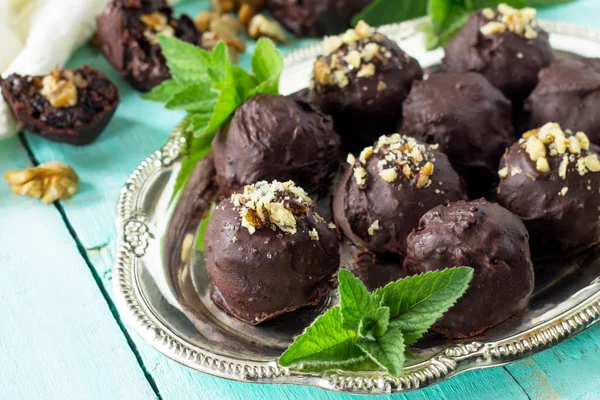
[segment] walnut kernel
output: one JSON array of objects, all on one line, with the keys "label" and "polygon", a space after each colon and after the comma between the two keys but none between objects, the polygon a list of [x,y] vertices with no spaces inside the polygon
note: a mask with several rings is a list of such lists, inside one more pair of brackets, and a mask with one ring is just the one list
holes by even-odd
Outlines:
[{"label": "walnut kernel", "polygon": [[242,4],[238,12],[238,18],[241,24],[245,26],[246,27],[248,27],[252,19],[257,13],[257,11],[250,5],[246,3],[245,3],[243,4]]},{"label": "walnut kernel", "polygon": [[202,33],[210,30],[210,26],[212,21],[219,17],[217,13],[210,11],[204,10],[195,17],[194,23],[197,30]]},{"label": "walnut kernel", "polygon": [[211,0],[211,6],[217,13],[221,14],[231,12],[235,9],[235,4],[234,0]]},{"label": "walnut kernel", "polygon": [[248,34],[250,37],[255,39],[259,37],[267,37],[277,42],[283,42],[287,41],[287,35],[281,26],[276,21],[269,19],[262,14],[258,14],[251,19],[248,29]]},{"label": "walnut kernel", "polygon": [[77,89],[74,83],[61,77],[59,71],[55,69],[48,75],[43,78],[42,83],[42,88],[40,92],[50,103],[53,107],[60,108],[65,108],[75,106],[78,100],[78,96]]},{"label": "walnut kernel", "polygon": [[55,161],[45,163],[38,166],[21,171],[9,171],[5,173],[4,177],[11,187],[11,189],[15,194],[37,198],[41,198],[43,203],[48,204],[58,200],[64,200],[70,198],[77,192],[79,177],[72,168],[64,163]]},{"label": "walnut kernel", "polygon": [[214,33],[219,36],[226,37],[235,37],[242,31],[242,26],[240,22],[236,18],[229,14],[225,14],[213,19],[210,23],[210,31]]}]

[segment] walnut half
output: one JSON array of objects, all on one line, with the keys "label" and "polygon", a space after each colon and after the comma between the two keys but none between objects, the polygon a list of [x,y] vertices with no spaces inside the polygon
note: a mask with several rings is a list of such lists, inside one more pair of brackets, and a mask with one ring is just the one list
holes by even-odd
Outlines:
[{"label": "walnut half", "polygon": [[58,200],[64,200],[73,196],[77,191],[79,178],[75,171],[68,165],[57,161],[42,164],[36,167],[26,169],[22,171],[9,171],[5,173],[4,177],[11,187],[14,194],[37,198],[41,198],[42,202],[46,204],[52,203]]}]

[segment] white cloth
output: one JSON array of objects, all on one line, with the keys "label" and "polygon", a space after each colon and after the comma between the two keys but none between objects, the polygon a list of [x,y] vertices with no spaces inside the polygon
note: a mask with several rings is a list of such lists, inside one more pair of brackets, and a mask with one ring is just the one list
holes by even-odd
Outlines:
[{"label": "white cloth", "polygon": [[[76,49],[88,40],[95,30],[95,18],[104,8],[107,0],[0,0],[0,37],[2,37],[2,47],[0,51],[0,69],[5,72],[1,76],[5,77],[12,73],[18,73],[28,75],[43,75],[49,73],[53,68],[62,67]],[[17,133],[19,128],[4,100],[0,98],[0,139],[12,136]]]}]

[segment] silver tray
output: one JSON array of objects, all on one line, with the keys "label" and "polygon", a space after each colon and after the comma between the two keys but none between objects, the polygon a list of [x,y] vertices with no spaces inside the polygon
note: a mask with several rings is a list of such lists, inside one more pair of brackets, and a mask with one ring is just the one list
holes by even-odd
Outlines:
[{"label": "silver tray", "polygon": [[[176,217],[181,212],[170,205],[176,175],[180,167],[180,151],[185,141],[175,129],[164,146],[141,163],[128,179],[120,194],[116,222],[119,240],[113,279],[116,302],[121,315],[149,344],[165,355],[193,369],[222,378],[248,382],[310,385],[336,391],[378,394],[403,392],[438,383],[465,371],[502,365],[524,358],[574,336],[600,319],[600,250],[593,250],[575,259],[566,260],[549,267],[549,276],[536,276],[536,292],[527,311],[469,341],[450,342],[433,339],[424,340],[414,351],[415,359],[408,362],[401,377],[397,378],[381,373],[331,371],[324,373],[298,372],[279,366],[276,361],[295,335],[299,334],[317,315],[336,301],[335,292],[317,307],[309,307],[257,327],[248,326],[224,314],[211,301],[207,293],[208,282],[201,253],[192,250],[199,220]],[[588,56],[600,55],[600,33],[582,27],[550,21],[539,22],[549,32],[552,45],[559,52]],[[422,66],[431,67],[439,63],[443,55],[442,50],[427,52],[423,49],[421,29],[426,20],[420,19],[381,28],[382,32],[397,41],[403,49],[419,60]],[[320,51],[319,44],[291,53],[285,60],[285,69],[281,83],[281,93],[290,93],[305,87],[312,61]]]}]

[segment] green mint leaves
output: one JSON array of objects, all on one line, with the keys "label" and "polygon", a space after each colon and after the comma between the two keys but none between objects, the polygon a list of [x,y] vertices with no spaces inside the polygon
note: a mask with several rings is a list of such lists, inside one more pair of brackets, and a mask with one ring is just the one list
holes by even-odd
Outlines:
[{"label": "green mint leaves", "polygon": [[185,152],[186,156],[176,182],[174,198],[180,193],[198,161],[210,151],[212,140],[219,129],[232,115],[238,107],[251,97],[261,94],[278,94],[279,79],[283,68],[282,56],[270,39],[262,38],[258,40],[252,59],[252,74],[231,63],[227,47],[224,42],[218,43],[212,52],[207,51],[176,38],[160,35],[159,42],[172,76],[143,97],[150,100],[164,103],[167,109],[187,111],[187,115],[180,125],[183,134],[186,138],[188,147]]},{"label": "green mint leaves", "polygon": [[281,365],[304,370],[317,371],[340,369],[349,371],[382,370],[396,377],[401,375],[405,359],[405,346],[415,343],[430,327],[441,316],[464,294],[472,278],[473,270],[467,267],[460,267],[413,276],[393,282],[371,293],[367,291],[361,281],[346,270],[340,270],[339,275],[340,306],[333,307],[320,317],[296,339],[279,359]]},{"label": "green mint leaves", "polygon": [[572,2],[574,0],[427,0],[375,0],[352,19],[354,25],[360,20],[364,20],[371,25],[376,26],[403,21],[427,15],[431,17],[431,21],[425,29],[425,44],[428,51],[443,46],[454,36],[466,22],[471,13],[478,9],[485,8],[493,8],[502,2],[516,8],[529,7],[541,7]]}]

